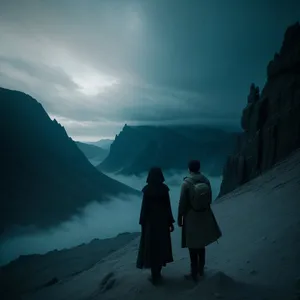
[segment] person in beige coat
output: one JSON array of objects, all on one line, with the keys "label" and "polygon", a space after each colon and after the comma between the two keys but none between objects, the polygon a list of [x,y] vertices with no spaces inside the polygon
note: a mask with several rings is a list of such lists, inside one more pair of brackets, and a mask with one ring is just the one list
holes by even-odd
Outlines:
[{"label": "person in beige coat", "polygon": [[[198,275],[203,276],[204,274],[205,258],[206,246],[218,240],[222,235],[221,231],[217,223],[210,206],[212,199],[212,192],[210,182],[200,171],[200,161],[194,160],[189,162],[188,169],[189,167],[189,176],[185,177],[181,189],[181,191],[178,212],[178,224],[182,229],[182,248],[188,248],[191,262],[191,270],[190,274],[186,275],[186,279],[192,279],[197,281]],[[198,183],[205,183],[208,187],[208,203],[202,210],[195,210],[191,203],[191,197],[193,197],[194,189],[194,185]],[[197,201],[201,201],[201,199],[196,199]]]}]

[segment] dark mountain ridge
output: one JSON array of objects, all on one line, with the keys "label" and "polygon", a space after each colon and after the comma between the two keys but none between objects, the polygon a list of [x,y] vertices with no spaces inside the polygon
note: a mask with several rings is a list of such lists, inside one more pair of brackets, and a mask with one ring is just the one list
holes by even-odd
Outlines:
[{"label": "dark mountain ridge", "polygon": [[108,155],[109,151],[98,146],[91,144],[84,143],[82,142],[76,141],[76,143],[77,147],[81,150],[88,160],[95,160],[102,161]]},{"label": "dark mountain ridge", "polygon": [[136,193],[136,191],[110,178],[98,171],[91,165],[72,139],[68,137],[64,128],[55,120],[51,120],[40,103],[28,95],[21,92],[0,88],[0,115],[2,123],[1,130],[1,192],[0,215],[0,232],[14,225],[23,225],[50,226],[67,219],[92,200],[105,201],[109,195],[115,195],[119,193]]},{"label": "dark mountain ridge", "polygon": [[116,137],[110,148],[110,152],[108,156],[97,168],[106,172],[117,172],[128,175],[133,174],[138,175],[148,171],[151,166],[157,165],[161,167],[165,170],[176,170],[187,169],[187,163],[190,159],[197,158],[201,160],[203,171],[213,175],[220,175],[228,154],[233,150],[237,133],[227,132],[220,129],[212,128],[199,125],[165,126],[131,126],[125,125],[122,131]]},{"label": "dark mountain ridge", "polygon": [[101,140],[94,142],[89,142],[88,144],[94,145],[103,148],[101,149],[109,150],[111,143],[112,145],[113,139],[101,139]]}]

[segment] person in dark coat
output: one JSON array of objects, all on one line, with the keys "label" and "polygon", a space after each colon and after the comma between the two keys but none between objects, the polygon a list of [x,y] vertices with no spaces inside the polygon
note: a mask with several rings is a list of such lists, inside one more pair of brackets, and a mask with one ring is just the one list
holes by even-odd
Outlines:
[{"label": "person in dark coat", "polygon": [[144,269],[142,268],[151,269],[151,280],[154,285],[161,279],[161,273],[162,267],[169,263],[173,262],[173,258],[171,240],[171,235],[170,233],[174,231],[174,220],[171,208],[168,185],[163,184],[165,180],[161,169],[156,167],[150,170],[147,179],[147,185],[142,189],[143,197],[139,223],[142,229],[139,249],[137,261],[137,268]]}]

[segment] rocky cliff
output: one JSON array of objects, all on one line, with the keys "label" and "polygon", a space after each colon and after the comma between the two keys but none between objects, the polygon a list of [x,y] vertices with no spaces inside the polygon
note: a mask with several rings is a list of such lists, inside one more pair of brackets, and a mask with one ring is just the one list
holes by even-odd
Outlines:
[{"label": "rocky cliff", "polygon": [[267,81],[261,92],[255,84],[251,84],[247,105],[243,111],[241,120],[241,124],[244,131],[238,139],[235,151],[228,159],[224,168],[223,177],[223,181],[221,186],[220,195],[225,194],[269,169],[276,163],[286,157],[296,149],[300,147],[300,24],[298,22],[286,30],[282,46],[280,52],[275,54],[274,58],[269,64],[267,68]]}]

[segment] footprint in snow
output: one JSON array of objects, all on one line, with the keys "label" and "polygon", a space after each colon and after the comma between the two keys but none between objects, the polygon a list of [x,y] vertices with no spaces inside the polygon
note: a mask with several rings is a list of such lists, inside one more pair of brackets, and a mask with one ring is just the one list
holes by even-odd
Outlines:
[{"label": "footprint in snow", "polygon": [[113,288],[116,282],[116,280],[115,276],[113,272],[110,272],[103,278],[100,284],[100,290],[103,294],[104,293]]}]

